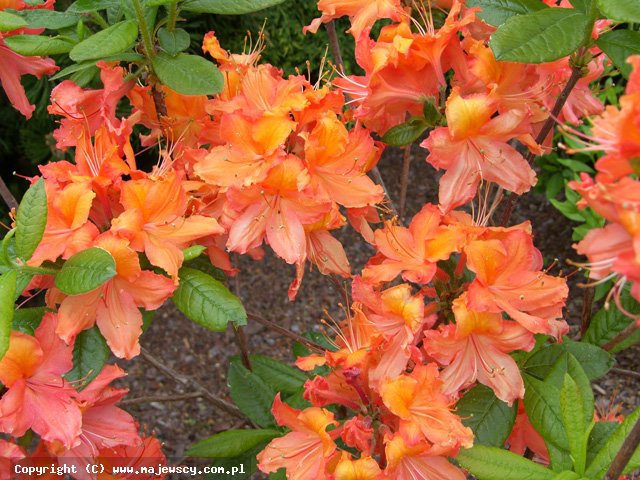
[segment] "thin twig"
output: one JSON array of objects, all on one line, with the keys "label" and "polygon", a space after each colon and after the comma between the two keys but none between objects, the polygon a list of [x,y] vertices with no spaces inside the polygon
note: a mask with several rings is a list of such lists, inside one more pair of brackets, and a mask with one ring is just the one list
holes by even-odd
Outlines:
[{"label": "thin twig", "polygon": [[410,170],[411,154],[411,149],[412,145],[408,144],[404,149],[402,171],[401,182],[401,186],[399,206],[400,221],[404,222],[407,192],[408,188]]},{"label": "thin twig", "polygon": [[[553,128],[557,118],[576,84],[583,76],[583,69],[577,66],[574,66],[570,77],[562,92],[558,97],[550,115],[543,125],[535,140],[537,144],[542,144]],[[518,196],[512,193],[506,200],[505,207],[501,219],[500,224],[506,226],[513,212]],[[527,162],[531,165],[535,159],[537,155],[530,151],[526,157]]]},{"label": "thin twig", "polygon": [[328,34],[330,50],[336,66],[340,71],[340,73],[345,73],[345,69],[338,37],[337,34],[334,21],[333,20],[325,24],[326,29]]},{"label": "thin twig", "polygon": [[605,480],[617,480],[622,474],[629,461],[640,444],[640,419],[638,419],[614,459],[605,477]]},{"label": "thin twig", "polygon": [[595,287],[585,287],[583,294],[583,302],[581,315],[580,330],[580,337],[584,336],[591,322],[592,310],[595,294]]},{"label": "thin twig", "polygon": [[321,353],[324,353],[326,349],[320,345],[308,339],[274,323],[259,315],[248,312],[247,317],[251,320],[255,321],[271,329],[304,345],[311,350]]},{"label": "thin twig", "polygon": [[6,204],[10,209],[14,209],[13,208],[17,209],[19,204],[7,186],[2,178],[0,176],[0,195]]},{"label": "thin twig", "polygon": [[331,274],[327,276],[338,290],[341,295],[345,305],[345,307],[348,307],[350,303],[347,289],[345,287],[341,282],[341,280],[335,275],[331,275]]},{"label": "thin twig", "polygon": [[[236,343],[240,352],[241,359],[243,366],[252,372],[252,367],[249,352],[248,344],[246,336],[242,326],[237,326],[233,325],[232,328],[234,332]],[[234,280],[234,285],[235,293],[236,297],[240,298],[240,283],[239,274],[237,274]]]},{"label": "thin twig", "polygon": [[202,397],[204,396],[202,392],[190,392],[190,393],[170,395],[151,395],[122,400],[118,405],[122,406],[140,404],[155,402],[170,402],[181,401],[196,398]]},{"label": "thin twig", "polygon": [[246,418],[239,409],[232,404],[212,393],[196,380],[180,373],[174,370],[170,367],[166,365],[152,355],[146,349],[141,348],[141,356],[145,361],[153,366],[169,378],[182,385],[194,388],[215,405],[226,412],[239,418]]},{"label": "thin twig", "polygon": [[627,327],[615,337],[608,342],[604,344],[601,348],[608,351],[612,349],[620,344],[633,334],[639,329],[638,325],[636,320]]},{"label": "thin twig", "polygon": [[387,188],[380,172],[376,165],[370,172],[375,182],[382,187],[386,197],[388,200],[389,208],[391,212],[392,216],[399,217],[397,209],[391,197]]},{"label": "thin twig", "polygon": [[610,372],[625,376],[632,377],[630,378],[640,379],[640,372],[614,367],[615,368],[611,368]]}]

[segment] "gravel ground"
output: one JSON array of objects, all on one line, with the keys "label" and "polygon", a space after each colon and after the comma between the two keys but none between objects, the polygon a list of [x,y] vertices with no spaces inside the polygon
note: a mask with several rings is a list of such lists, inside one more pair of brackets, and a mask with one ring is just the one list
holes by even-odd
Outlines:
[{"label": "gravel ground", "polygon": [[[317,329],[324,310],[337,311],[340,295],[329,280],[316,272],[307,272],[296,302],[290,303],[287,298],[287,288],[294,275],[294,269],[272,255],[268,249],[264,261],[255,262],[247,258],[238,258],[241,271],[239,278],[241,296],[246,308],[297,332]],[[238,352],[233,332],[217,333],[208,331],[189,321],[173,305],[168,304],[159,311],[151,327],[142,337],[143,346],[168,366],[195,379],[221,397],[229,399],[225,376],[229,358]],[[181,401],[131,404],[125,406],[138,420],[145,432],[154,432],[163,443],[171,464],[203,465],[203,460],[185,459],[184,450],[194,442],[223,430],[242,427],[245,423],[217,409],[202,398]],[[559,259],[576,258],[570,246],[571,223],[559,214],[544,198],[530,194],[518,204],[513,221],[532,220],[536,244],[544,253],[546,259]],[[185,393],[189,391],[165,376],[139,357],[130,362],[119,362],[129,373],[124,381],[130,390],[129,399]],[[425,202],[437,200],[436,172],[424,162],[424,152],[415,146],[410,175],[410,194],[408,213],[413,215]],[[596,382],[600,402],[607,404],[613,399],[621,404],[626,412],[640,404],[640,381],[636,378],[611,373]],[[251,353],[266,354],[285,361],[293,361],[290,341],[258,324],[252,323],[245,329]],[[398,199],[400,186],[401,154],[393,150],[386,153],[379,166],[392,198]],[[338,235],[345,246],[354,271],[358,271],[372,252],[348,227]],[[574,324],[579,320],[582,303],[582,294],[576,276],[570,279],[572,294],[567,310],[567,319]],[[638,371],[639,345],[618,355],[618,367]]]}]

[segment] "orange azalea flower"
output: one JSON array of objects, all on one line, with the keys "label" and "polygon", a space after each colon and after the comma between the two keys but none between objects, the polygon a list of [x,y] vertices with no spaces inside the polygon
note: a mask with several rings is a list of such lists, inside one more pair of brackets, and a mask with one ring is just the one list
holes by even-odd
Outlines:
[{"label": "orange azalea flower", "polygon": [[365,174],[375,166],[381,154],[381,149],[371,137],[369,131],[358,126],[349,131],[332,111],[317,120],[315,127],[307,134],[303,134],[305,141],[305,160],[310,172],[312,184],[317,183],[330,199],[348,208],[360,208],[380,203],[384,197],[384,192],[381,186],[376,184]]},{"label": "orange azalea flower", "polygon": [[381,292],[375,292],[371,286],[362,281],[360,277],[356,277],[353,283],[353,294],[354,300],[362,302],[366,307],[366,316],[371,323],[373,328],[383,336],[385,340],[381,348],[380,356],[375,367],[369,373],[369,380],[372,386],[384,378],[394,378],[406,369],[407,363],[411,356],[411,351],[417,339],[417,335],[423,328],[432,326],[435,316],[425,317],[424,299],[422,295],[412,295],[412,290],[409,284],[403,284],[389,288]]},{"label": "orange azalea flower", "polygon": [[318,8],[322,13],[321,17],[313,20],[309,26],[303,28],[303,33],[308,31],[316,33],[321,24],[343,16],[349,16],[351,27],[348,31],[357,39],[361,37],[361,33],[367,28],[371,28],[377,19],[389,18],[398,22],[403,14],[402,6],[400,0],[319,0],[318,4]]},{"label": "orange azalea flower", "polygon": [[334,439],[338,431],[327,432],[327,427],[339,425],[334,419],[333,413],[321,408],[311,407],[301,411],[290,407],[282,402],[279,393],[275,398],[272,410],[278,424],[290,428],[292,431],[282,437],[272,440],[258,456],[258,468],[266,473],[275,472],[281,468],[286,468],[288,480],[319,480],[325,477],[327,464],[335,454],[337,449]]},{"label": "orange azalea flower", "polygon": [[342,452],[342,456],[337,464],[333,473],[332,480],[374,480],[382,478],[382,472],[376,460],[365,454],[358,459],[354,459],[346,452]]},{"label": "orange azalea flower", "polygon": [[59,442],[68,449],[78,444],[81,431],[81,411],[74,399],[76,392],[72,385],[61,376],[72,368],[72,345],[67,346],[55,333],[57,321],[55,313],[46,312],[33,337],[17,331],[12,331],[8,350],[0,362],[0,380],[7,389],[0,400],[0,430],[18,438],[31,429],[44,440],[50,442]]},{"label": "orange azalea flower", "polygon": [[533,245],[531,236],[525,232],[516,230],[505,234],[502,239],[478,240],[470,242],[464,249],[467,256],[467,267],[477,275],[468,288],[468,308],[480,312],[504,312],[532,333],[546,333],[560,338],[569,329],[565,321],[557,319],[562,318],[562,309],[569,293],[565,278],[554,277],[541,271],[543,263],[541,254]]},{"label": "orange azalea flower", "polygon": [[[335,369],[325,376],[317,376],[306,381],[304,387],[304,398],[310,402],[313,406],[320,407],[335,404],[343,405],[354,410],[359,410],[362,405],[362,400],[352,385],[349,384],[343,374],[341,369]],[[309,370],[304,366],[310,366],[297,361],[295,365],[304,370]],[[307,359],[309,362],[309,357],[302,357],[297,360]]]},{"label": "orange azalea flower", "polygon": [[61,125],[53,134],[57,142],[57,147],[61,149],[76,145],[86,128],[91,136],[97,131],[100,126],[105,125],[116,134],[123,144],[129,137],[132,129],[126,121],[122,121],[116,117],[116,108],[120,100],[134,84],[134,79],[124,83],[124,68],[101,61],[95,64],[101,69],[100,75],[104,88],[96,90],[84,90],[70,80],[63,81],[52,90],[51,97],[51,103],[47,109],[50,114],[62,116]]},{"label": "orange azalea flower", "polygon": [[174,171],[170,171],[165,177],[156,179],[144,178],[123,183],[121,190],[121,203],[125,210],[121,215],[113,220],[111,232],[128,239],[131,247],[137,251],[144,251],[151,264],[164,269],[178,284],[178,271],[184,259],[182,250],[199,238],[224,233],[224,229],[213,219],[198,214],[185,217],[188,201],[181,180]]},{"label": "orange azalea flower", "polygon": [[46,260],[54,261],[61,256],[65,259],[82,250],[89,248],[99,232],[97,227],[89,221],[89,216],[95,195],[87,182],[70,184],[60,190],[48,180],[45,184],[48,206],[47,225],[42,239],[28,263],[36,267]]},{"label": "orange azalea flower", "polygon": [[117,275],[98,288],[85,294],[65,296],[55,289],[48,291],[48,303],[52,306],[59,302],[59,323],[55,332],[68,343],[71,343],[78,333],[96,324],[116,357],[130,359],[139,354],[140,350],[138,339],[142,332],[142,315],[139,309],[154,310],[160,307],[175,289],[174,283],[168,278],[140,268],[138,256],[129,246],[127,241],[107,232],[96,239],[95,245],[108,251],[115,259]]},{"label": "orange azalea flower", "polygon": [[479,94],[462,97],[459,88],[455,87],[447,102],[446,114],[448,126],[436,129],[420,145],[429,150],[427,161],[437,168],[447,170],[440,180],[439,193],[440,206],[445,212],[466,203],[474,197],[481,180],[494,182],[509,191],[521,194],[529,190],[535,183],[535,174],[522,155],[507,142],[515,138],[535,151],[541,153],[532,137],[527,113],[517,110],[494,116],[498,105],[489,95]]},{"label": "orange azalea flower", "polygon": [[0,439],[0,480],[12,480],[15,473],[14,466],[26,457],[26,453],[23,447],[19,446],[13,442]]},{"label": "orange azalea flower", "polygon": [[302,262],[307,258],[306,241],[304,227],[321,219],[331,209],[331,204],[318,197],[309,185],[308,173],[301,160],[290,154],[283,162],[272,168],[263,182],[246,189],[231,188],[227,193],[228,201],[227,206],[230,210],[228,250],[243,253],[261,245],[265,238],[276,254],[291,264]]},{"label": "orange azalea flower", "polygon": [[531,450],[545,464],[549,464],[549,455],[543,438],[534,428],[531,424],[526,413],[524,403],[519,401],[517,416],[511,433],[506,442],[512,452],[520,455],[524,455],[527,449]]},{"label": "orange azalea flower", "polygon": [[493,389],[497,397],[510,405],[516,400],[524,397],[524,384],[517,364],[508,354],[515,350],[529,351],[535,345],[535,339],[529,331],[515,322],[505,321],[499,313],[484,313],[468,310],[466,305],[467,295],[465,293],[453,302],[453,310],[456,321],[456,325],[450,324],[445,326],[438,331],[425,331],[424,348],[428,354],[442,364],[447,365],[441,373],[440,377],[444,383],[444,393],[454,395],[477,381]]},{"label": "orange azalea flower", "polygon": [[[160,466],[166,466],[166,458],[162,450],[162,445],[159,440],[154,437],[145,437],[139,442],[132,446],[124,445],[103,448],[98,453],[96,463],[105,467],[104,471],[96,476],[96,480],[149,480],[149,474],[143,473],[135,473],[141,471],[141,467],[148,469],[152,468],[156,469]],[[118,467],[121,473],[124,469],[130,468],[134,473],[129,474],[113,474],[114,467]],[[163,474],[152,476],[160,480],[167,478]]]},{"label": "orange azalea flower", "polygon": [[392,478],[398,480],[413,480],[417,479],[430,480],[466,480],[466,476],[463,472],[448,461],[438,450],[422,439],[410,428],[403,428],[400,432],[386,438],[385,452],[387,460],[387,465],[385,470],[386,478]]},{"label": "orange azalea flower", "polygon": [[451,412],[452,400],[442,392],[443,382],[438,377],[438,367],[434,362],[426,365],[417,365],[411,374],[404,374],[394,378],[383,380],[380,385],[380,393],[385,404],[393,414],[408,423],[415,425],[429,442],[433,443],[441,452],[445,451],[453,454],[461,447],[470,448],[473,441],[473,433],[468,427],[464,427],[459,418]]},{"label": "orange azalea flower", "polygon": [[459,248],[460,239],[456,231],[440,224],[442,216],[437,207],[427,203],[412,220],[408,228],[397,226],[387,222],[384,228],[375,231],[374,242],[379,253],[368,262],[363,271],[362,276],[365,281],[375,283],[391,281],[402,271],[402,278],[407,281],[424,284],[429,283],[437,271],[436,262],[446,259]]},{"label": "orange azalea flower", "polygon": [[25,92],[24,88],[21,83],[21,76],[29,74],[40,78],[44,75],[49,75],[55,73],[59,68],[52,59],[35,56],[36,57],[26,57],[14,52],[7,47],[2,39],[3,37],[0,33],[0,82],[11,104],[22,114],[28,119],[32,116],[35,106],[30,104]]}]

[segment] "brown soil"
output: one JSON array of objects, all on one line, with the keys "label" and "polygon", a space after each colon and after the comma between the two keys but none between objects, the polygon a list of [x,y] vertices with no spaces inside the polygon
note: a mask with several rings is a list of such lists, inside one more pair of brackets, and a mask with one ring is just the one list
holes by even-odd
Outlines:
[{"label": "brown soil", "polygon": [[[298,333],[319,328],[319,321],[325,310],[332,312],[339,310],[340,294],[329,280],[316,272],[308,272],[296,301],[292,303],[287,298],[287,288],[294,275],[293,268],[278,259],[266,247],[267,255],[261,263],[238,257],[241,272],[239,277],[241,296],[246,308]],[[170,303],[159,311],[153,324],[142,338],[142,345],[155,356],[179,372],[191,376],[220,396],[229,399],[225,376],[229,358],[238,353],[233,332],[217,333],[209,331],[189,321]],[[205,400],[200,398],[183,401],[146,403],[126,406],[146,431],[155,433],[163,443],[171,464],[181,463],[202,465],[203,460],[185,459],[184,450],[194,442],[226,429],[242,427],[245,423],[217,409]],[[560,214],[542,197],[530,193],[518,203],[513,221],[532,220],[536,244],[545,255],[545,260],[577,258],[571,247],[571,223]],[[130,362],[119,362],[129,373],[125,381],[130,390],[129,399],[152,395],[169,395],[189,392],[138,357]],[[425,202],[437,200],[437,173],[424,162],[424,152],[415,146],[411,168],[408,213],[413,215]],[[640,381],[636,378],[611,373],[595,383],[601,401],[607,403],[612,398],[621,403],[626,412],[640,404]],[[284,361],[294,361],[291,351],[292,341],[252,322],[245,330],[251,352],[269,355]],[[392,149],[383,158],[379,167],[392,198],[398,200],[400,187],[401,155]],[[355,273],[373,252],[349,227],[338,234],[345,247]],[[575,277],[571,279],[572,295],[567,308],[567,320],[573,324],[579,322],[582,300],[582,292]],[[618,367],[637,371],[640,345],[618,355]]]}]

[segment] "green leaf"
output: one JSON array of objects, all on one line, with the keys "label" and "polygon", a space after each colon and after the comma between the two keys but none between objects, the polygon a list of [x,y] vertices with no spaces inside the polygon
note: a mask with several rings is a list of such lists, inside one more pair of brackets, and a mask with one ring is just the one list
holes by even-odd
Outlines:
[{"label": "green leaf", "polygon": [[179,272],[180,284],[173,294],[172,301],[185,316],[204,327],[214,331],[224,331],[230,321],[238,325],[245,325],[247,319],[245,310],[239,299],[235,296],[219,281],[203,272],[187,267],[182,267]]},{"label": "green leaf", "polygon": [[563,352],[569,352],[577,359],[583,369],[589,380],[594,380],[605,374],[613,365],[613,358],[609,353],[598,347],[585,342],[575,342],[564,336],[562,343],[545,346],[539,350],[526,360],[523,366],[527,373],[539,379],[544,379],[549,373],[556,362]]},{"label": "green leaf", "polygon": [[585,424],[589,424],[593,420],[594,404],[594,399],[590,381],[581,365],[574,356],[566,351],[558,360],[545,380],[545,383],[555,385],[560,391],[563,387],[566,374],[570,375],[577,385],[582,404],[582,413]]},{"label": "green leaf", "polygon": [[526,63],[539,63],[550,62],[569,55],[579,47],[584,38],[589,19],[586,15],[574,9],[554,8],[548,8],[533,13],[511,17],[492,36],[489,44],[498,60]]},{"label": "green leaf", "polygon": [[[640,406],[626,417],[622,424],[616,429],[589,465],[585,473],[585,477],[596,479],[604,478],[605,474],[622,445],[624,441],[627,437],[640,417]],[[637,459],[637,451],[635,456]]]},{"label": "green leaf", "polygon": [[13,329],[29,335],[33,336],[35,331],[40,324],[43,316],[47,310],[45,307],[34,307],[30,308],[21,308],[15,311],[13,322]]},{"label": "green leaf", "polygon": [[132,47],[138,38],[138,26],[136,20],[125,20],[114,25],[93,35],[79,43],[70,51],[69,55],[71,59],[77,62],[82,62],[87,60],[96,59],[118,54],[126,51]]},{"label": "green leaf", "polygon": [[479,12],[478,16],[487,23],[494,26],[500,26],[510,18],[517,15],[532,13],[549,7],[539,0],[469,0],[465,3],[469,7],[481,7],[482,10]]},{"label": "green leaf", "polygon": [[420,117],[414,117],[407,122],[393,127],[386,132],[382,138],[382,141],[387,144],[393,146],[405,146],[417,141],[420,137],[429,127],[424,118]]},{"label": "green leaf", "polygon": [[188,261],[193,260],[200,256],[206,249],[207,248],[201,245],[193,245],[183,250],[184,261]]},{"label": "green leaf", "polygon": [[631,73],[632,67],[627,61],[630,56],[640,54],[640,32],[629,30],[612,30],[601,35],[596,42],[597,46],[609,57],[614,64],[622,73],[627,79]]},{"label": "green leaf", "polygon": [[154,70],[159,80],[165,85],[179,93],[186,95],[212,95],[221,91],[223,84],[223,76],[215,65],[204,58],[199,56],[180,53],[175,56],[171,56],[167,54],[161,53],[152,60]]},{"label": "green leaf", "polygon": [[601,13],[607,18],[617,22],[636,23],[640,22],[640,3],[636,0],[597,0],[597,5]]},{"label": "green leaf", "polygon": [[18,13],[28,24],[29,28],[43,28],[56,30],[71,27],[77,24],[80,17],[72,13],[53,11],[54,10],[38,9],[32,10],[23,10]]},{"label": "green leaf", "polygon": [[543,437],[546,443],[553,445],[562,450],[568,450],[568,439],[563,427],[561,414],[560,399],[560,390],[553,385],[549,384],[529,375],[525,374],[523,378],[525,382],[525,395],[524,402],[526,411],[530,421],[533,426]]},{"label": "green leaf", "polygon": [[168,5],[177,1],[179,0],[146,0],[146,5],[150,7],[156,7],[166,5]]},{"label": "green leaf", "polygon": [[3,358],[9,347],[10,338],[14,316],[15,308],[15,300],[16,283],[17,279],[15,270],[10,270],[0,276],[0,359]]},{"label": "green leaf", "polygon": [[258,445],[252,449],[236,457],[224,458],[219,458],[212,462],[211,467],[217,469],[204,476],[205,480],[219,480],[222,474],[230,476],[235,480],[248,480],[254,477],[257,472],[257,455],[266,447],[266,442]]},{"label": "green leaf", "polygon": [[67,12],[84,13],[120,7],[121,3],[120,0],[76,0],[67,10]]},{"label": "green leaf", "polygon": [[267,356],[257,355],[251,355],[250,359],[253,373],[257,375],[276,391],[286,394],[295,394],[303,387],[308,377],[299,370]]},{"label": "green leaf", "polygon": [[601,422],[596,422],[589,435],[587,453],[587,464],[590,464],[593,460],[595,456],[602,448],[614,432],[619,426],[618,422],[610,421],[603,421]]},{"label": "green leaf", "polygon": [[254,12],[283,3],[286,0],[235,0],[231,2],[227,0],[187,0],[181,4],[183,10],[202,13],[208,13],[234,15],[240,15]]},{"label": "green leaf", "polygon": [[[95,66],[98,60],[90,60],[90,61],[74,64],[67,67],[61,70],[49,78],[51,80],[56,80],[72,74]],[[101,60],[109,62],[116,61],[121,61],[134,63],[144,60],[145,56],[132,52],[123,52],[125,53],[102,58]]]},{"label": "green leaf", "polygon": [[553,480],[580,480],[581,476],[576,473],[577,472],[569,471],[568,470],[560,473],[553,477]]},{"label": "green leaf", "polygon": [[460,465],[470,472],[479,480],[549,480],[553,479],[554,475],[552,471],[521,456],[500,448],[493,447],[482,445],[475,445],[470,449],[461,449],[456,459]]},{"label": "green leaf", "polygon": [[568,437],[569,449],[573,458],[574,468],[576,472],[583,474],[586,467],[587,425],[583,414],[584,406],[581,393],[577,384],[569,374],[565,374],[564,383],[560,395],[560,402],[563,425]]},{"label": "green leaf", "polygon": [[110,355],[110,350],[105,340],[96,326],[80,332],[76,338],[73,350],[73,368],[65,374],[65,378],[70,381],[81,381],[76,386],[77,390],[82,390],[86,386],[99,374]]},{"label": "green leaf", "polygon": [[115,260],[109,252],[99,247],[93,247],[77,253],[68,259],[63,265],[55,279],[55,284],[57,288],[67,295],[77,295],[89,292],[99,287],[117,274]]},{"label": "green leaf", "polygon": [[558,158],[557,161],[562,165],[568,168],[574,172],[587,172],[592,173],[595,171],[591,167],[583,162],[577,160]]},{"label": "green leaf", "polygon": [[[633,323],[634,320],[622,312],[614,302],[610,302],[609,308],[602,308],[595,314],[584,336],[583,341],[596,345],[603,345],[617,336],[626,328]],[[626,311],[631,312],[640,311],[640,304],[631,296],[628,288],[625,288],[620,295],[620,304]],[[626,341],[624,345],[619,345],[613,348],[611,352],[619,351],[631,345]],[[640,341],[640,337],[636,335],[635,341],[630,344]]]},{"label": "green leaf", "polygon": [[277,427],[277,425],[271,411],[272,404],[275,397],[275,392],[259,377],[245,368],[237,358],[231,361],[229,367],[227,377],[231,397],[240,410],[257,425],[263,428]]},{"label": "green leaf", "polygon": [[4,11],[0,11],[0,31],[4,32],[13,30],[27,26],[27,22],[20,16]]},{"label": "green leaf", "polygon": [[456,412],[462,419],[463,424],[473,430],[475,437],[475,443],[498,447],[503,446],[511,431],[517,414],[517,405],[509,406],[497,398],[490,388],[479,384],[468,391],[458,402],[456,406]]},{"label": "green leaf", "polygon": [[67,53],[76,45],[72,41],[58,36],[54,37],[35,35],[15,35],[4,39],[5,44],[12,50],[24,56],[46,56]]},{"label": "green leaf", "polygon": [[211,276],[215,279],[221,282],[226,281],[227,277],[223,271],[217,267],[211,264],[210,259],[205,256],[200,256],[190,260],[185,260],[183,266],[198,270],[207,274]]},{"label": "green leaf", "polygon": [[171,32],[165,28],[160,28],[157,34],[160,47],[167,53],[172,56],[174,56],[190,47],[191,39],[188,33],[182,29],[175,29]]},{"label": "green leaf", "polygon": [[[27,190],[18,208],[16,219],[16,253],[19,258],[25,261],[30,259],[42,239],[46,227],[48,210],[47,205],[47,198],[44,185],[44,180],[41,178]],[[10,37],[4,40],[6,42],[11,38],[16,37]]]},{"label": "green leaf", "polygon": [[282,435],[281,431],[269,429],[244,429],[242,430],[227,430],[200,441],[188,448],[186,452],[187,456],[206,458],[221,458],[236,457],[262,443]]}]

